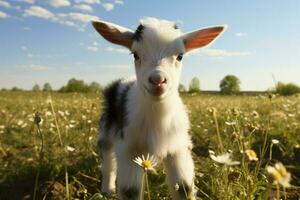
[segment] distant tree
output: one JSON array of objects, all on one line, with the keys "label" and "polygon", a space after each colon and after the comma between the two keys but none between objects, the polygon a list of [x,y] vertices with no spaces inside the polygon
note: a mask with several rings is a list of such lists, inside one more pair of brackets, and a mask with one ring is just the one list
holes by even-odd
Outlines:
[{"label": "distant tree", "polygon": [[181,94],[182,93],[186,92],[186,88],[183,84],[179,84],[178,90]]},{"label": "distant tree", "polygon": [[89,84],[89,92],[98,92],[102,91],[102,88],[100,84],[96,82],[93,82]]},{"label": "distant tree", "polygon": [[34,92],[40,91],[40,86],[37,84],[35,84],[32,89],[32,91],[36,91]]},{"label": "distant tree", "polygon": [[90,91],[89,87],[86,83],[85,84],[83,80],[77,80],[74,78],[73,78],[69,80],[66,86],[64,86],[58,91],[61,92],[88,92]]},{"label": "distant tree", "polygon": [[285,84],[281,82],[278,82],[275,89],[278,94],[286,96],[288,95],[292,95],[300,92],[300,88],[296,85],[292,83],[289,83]]},{"label": "distant tree", "polygon": [[52,87],[51,87],[50,83],[45,83],[43,86],[43,91],[49,92],[52,91]]},{"label": "distant tree", "polygon": [[189,88],[189,92],[191,93],[200,92],[200,82],[198,78],[196,77],[195,77],[190,81]]},{"label": "distant tree", "polygon": [[17,87],[14,87],[10,90],[15,92],[18,91],[22,91],[22,89]]},{"label": "distant tree", "polygon": [[234,75],[227,75],[221,80],[220,85],[220,89],[221,93],[226,94],[234,94],[239,92],[240,90],[240,83],[241,83],[239,79]]}]

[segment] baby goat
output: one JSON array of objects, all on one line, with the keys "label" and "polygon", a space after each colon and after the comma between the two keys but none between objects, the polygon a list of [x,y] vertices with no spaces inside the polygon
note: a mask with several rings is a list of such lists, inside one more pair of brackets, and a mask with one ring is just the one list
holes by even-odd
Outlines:
[{"label": "baby goat", "polygon": [[[163,162],[165,168],[167,181],[173,199],[185,199],[186,192],[190,195],[194,195],[194,166],[191,154],[191,140],[188,133],[189,127],[189,121],[186,109],[180,98],[178,91],[183,55],[194,49],[206,46],[217,38],[224,30],[223,26],[210,27],[183,34],[173,22],[151,18],[140,20],[140,24],[135,32],[123,27],[103,21],[96,21],[92,22],[95,29],[108,41],[128,48],[133,53],[136,73],[136,80],[130,81],[121,79],[113,83],[104,90],[104,105],[103,114],[100,121],[100,134],[97,142],[102,154],[102,192],[111,194],[115,192],[117,179],[117,190],[119,199],[138,200],[141,182],[142,169],[132,160],[138,156],[149,154],[154,156]],[[179,190],[174,189],[175,184],[179,184]]]}]

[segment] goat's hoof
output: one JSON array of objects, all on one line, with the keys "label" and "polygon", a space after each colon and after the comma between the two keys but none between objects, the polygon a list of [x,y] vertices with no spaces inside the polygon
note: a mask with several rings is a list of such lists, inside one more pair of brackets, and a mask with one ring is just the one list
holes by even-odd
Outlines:
[{"label": "goat's hoof", "polygon": [[103,195],[108,196],[113,196],[111,195],[115,194],[116,189],[114,188],[102,188],[101,191]]}]

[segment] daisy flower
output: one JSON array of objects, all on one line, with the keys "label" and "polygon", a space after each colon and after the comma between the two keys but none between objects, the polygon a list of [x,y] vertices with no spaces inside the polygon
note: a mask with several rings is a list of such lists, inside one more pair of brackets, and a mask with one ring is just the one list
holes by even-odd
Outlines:
[{"label": "daisy flower", "polygon": [[274,181],[272,182],[275,184],[279,184],[283,186],[285,188],[290,187],[291,175],[291,173],[287,172],[286,168],[285,167],[282,163],[276,163],[274,167],[270,166],[267,166],[266,170],[272,177]]},{"label": "daisy flower", "polygon": [[233,161],[230,157],[231,154],[227,153],[217,156],[213,155],[215,154],[210,154],[211,159],[218,163],[230,166],[237,165],[241,164],[240,163],[239,161]]},{"label": "daisy flower", "polygon": [[250,149],[246,149],[248,150],[245,150],[246,155],[247,155],[249,160],[252,161],[257,161],[258,160],[257,155],[255,151]]},{"label": "daisy flower", "polygon": [[153,155],[151,157],[148,153],[145,159],[145,157],[143,154],[142,157],[136,157],[133,161],[137,164],[142,167],[144,171],[151,171],[156,172],[154,168],[157,164],[156,160]]},{"label": "daisy flower", "polygon": [[280,141],[276,139],[272,139],[272,144],[278,144],[279,142]]}]

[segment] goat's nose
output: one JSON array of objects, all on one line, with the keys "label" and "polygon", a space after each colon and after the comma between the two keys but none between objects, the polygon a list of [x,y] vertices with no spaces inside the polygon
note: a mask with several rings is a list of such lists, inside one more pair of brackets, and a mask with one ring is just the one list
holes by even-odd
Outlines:
[{"label": "goat's nose", "polygon": [[166,76],[165,78],[162,74],[158,73],[154,73],[156,74],[152,74],[149,78],[149,82],[154,85],[157,86],[159,86],[167,82]]}]

